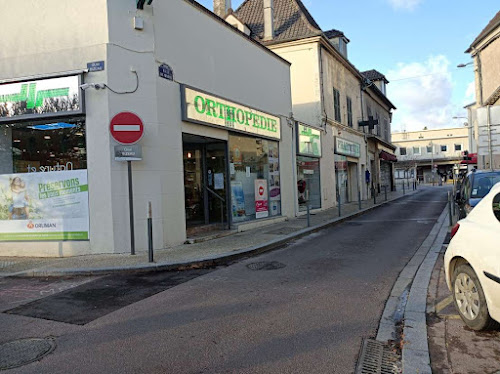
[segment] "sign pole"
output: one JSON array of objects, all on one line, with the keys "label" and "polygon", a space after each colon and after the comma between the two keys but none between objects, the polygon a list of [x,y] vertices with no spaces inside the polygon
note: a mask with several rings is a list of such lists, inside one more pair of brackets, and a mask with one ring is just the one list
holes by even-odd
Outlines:
[{"label": "sign pole", "polygon": [[135,242],[134,221],[133,198],[132,175],[132,163],[131,161],[127,161],[128,169],[128,182],[129,202],[130,224],[131,246],[131,255],[135,255]]}]

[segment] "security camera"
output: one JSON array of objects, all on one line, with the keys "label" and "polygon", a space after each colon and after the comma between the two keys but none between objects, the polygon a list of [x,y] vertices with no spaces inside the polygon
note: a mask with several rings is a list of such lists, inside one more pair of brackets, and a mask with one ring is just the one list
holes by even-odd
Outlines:
[{"label": "security camera", "polygon": [[106,88],[106,85],[103,83],[85,83],[79,86],[81,90],[86,90],[89,88],[93,88],[97,90]]}]

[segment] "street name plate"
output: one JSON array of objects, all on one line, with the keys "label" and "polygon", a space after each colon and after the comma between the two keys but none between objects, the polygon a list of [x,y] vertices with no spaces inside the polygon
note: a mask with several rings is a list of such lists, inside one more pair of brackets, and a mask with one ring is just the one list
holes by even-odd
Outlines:
[{"label": "street name plate", "polygon": [[142,146],[137,144],[133,145],[117,145],[114,147],[115,159],[117,161],[142,161]]}]

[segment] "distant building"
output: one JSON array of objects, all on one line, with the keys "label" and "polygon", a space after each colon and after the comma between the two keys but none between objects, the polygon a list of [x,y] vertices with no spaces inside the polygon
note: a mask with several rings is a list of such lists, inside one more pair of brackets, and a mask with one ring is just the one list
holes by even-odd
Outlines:
[{"label": "distant building", "polygon": [[[459,128],[453,128],[392,133],[392,140],[397,147],[396,152],[398,160],[395,175],[396,179],[417,179],[421,182],[427,183],[438,182],[440,178],[448,179],[452,177],[453,170],[455,166],[461,164],[464,159],[464,153],[467,149],[469,142],[469,132],[467,127],[461,127]],[[432,171],[431,165],[434,165],[434,174]]]}]

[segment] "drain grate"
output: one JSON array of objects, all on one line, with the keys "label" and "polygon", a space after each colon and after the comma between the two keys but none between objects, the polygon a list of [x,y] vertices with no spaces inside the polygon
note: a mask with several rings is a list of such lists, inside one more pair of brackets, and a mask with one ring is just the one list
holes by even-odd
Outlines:
[{"label": "drain grate", "polygon": [[398,374],[402,373],[401,365],[399,357],[386,346],[382,343],[371,339],[364,339],[356,370],[356,374]]},{"label": "drain grate", "polygon": [[39,360],[53,351],[56,346],[54,340],[49,338],[44,339],[38,338],[30,338],[26,339],[22,339],[9,342],[0,345],[0,370],[6,370],[22,366]]},{"label": "drain grate", "polygon": [[247,268],[251,270],[275,270],[280,269],[286,267],[286,265],[282,263],[275,261],[271,261],[273,262],[259,262],[251,263],[247,265]]},{"label": "drain grate", "polygon": [[266,232],[265,233],[265,234],[276,235],[286,235],[294,233],[298,231],[299,230],[303,229],[303,227],[284,227],[286,228],[282,228]]}]

